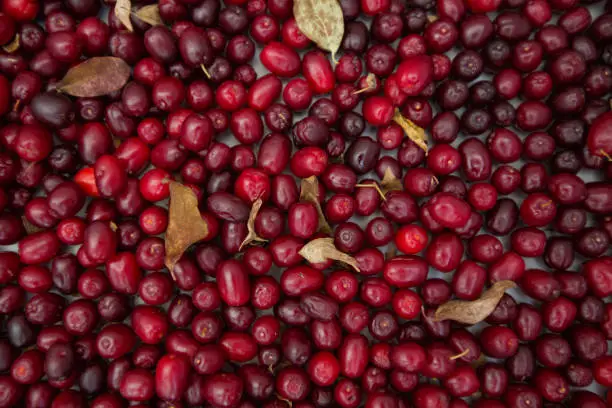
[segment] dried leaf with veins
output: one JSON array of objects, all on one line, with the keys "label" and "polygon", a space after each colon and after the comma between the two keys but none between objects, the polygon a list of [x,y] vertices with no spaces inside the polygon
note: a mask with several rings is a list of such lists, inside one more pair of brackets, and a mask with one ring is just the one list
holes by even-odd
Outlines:
[{"label": "dried leaf with veins", "polygon": [[419,147],[427,153],[428,152],[427,139],[424,129],[420,127],[415,124],[410,120],[404,117],[398,109],[396,109],[394,114],[393,119],[397,124],[401,126],[404,131],[409,138],[411,140]]},{"label": "dried leaf with veins", "polygon": [[8,53],[13,53],[17,51],[20,47],[20,38],[19,34],[15,34],[15,35],[12,41],[1,48]]},{"label": "dried leaf with veins", "polygon": [[472,301],[453,300],[440,305],[435,312],[434,317],[435,321],[451,320],[465,324],[473,325],[482,321],[488,317],[495,309],[497,305],[507,290],[516,287],[516,283],[506,280],[497,282],[482,295],[480,299]]},{"label": "dried leaf with veins", "polygon": [[318,215],[318,231],[326,233],[331,233],[331,228],[326,219],[323,213],[320,203],[318,199],[319,192],[318,181],[315,175],[301,180],[300,199],[306,201],[311,202],[315,207],[317,211]]},{"label": "dried leaf with veins", "polygon": [[152,26],[165,25],[160,15],[159,10],[159,6],[156,4],[152,4],[143,7],[134,12],[134,15],[139,19]]},{"label": "dried leaf with veins", "polygon": [[114,57],[93,57],[71,68],[57,85],[57,89],[60,91],[76,97],[94,97],[106,95],[122,88],[130,77],[130,66],[120,58]]},{"label": "dried leaf with veins", "polygon": [[382,178],[381,184],[382,190],[384,194],[390,191],[399,191],[403,190],[403,185],[401,180],[397,179],[394,174],[390,167],[387,167],[384,173],[383,180]]},{"label": "dried leaf with veins", "polygon": [[239,250],[242,250],[243,247],[249,244],[254,241],[263,242],[268,241],[258,236],[256,232],[254,226],[256,217],[263,203],[262,199],[258,199],[253,203],[247,223],[248,232],[247,236],[240,245]]},{"label": "dried leaf with veins", "polygon": [[331,52],[333,61],[336,62],[335,55],[341,44],[344,34],[344,17],[338,0],[294,0],[293,11],[298,27],[303,34],[318,45],[320,48]]},{"label": "dried leaf with veins", "polygon": [[300,249],[299,254],[305,259],[311,263],[320,263],[325,262],[330,259],[342,262],[351,266],[358,272],[360,272],[356,259],[349,255],[340,251],[335,247],[333,238],[318,238],[309,242]]},{"label": "dried leaf with veins", "polygon": [[115,14],[118,19],[125,27],[128,31],[133,32],[133,27],[130,19],[131,9],[131,0],[117,0],[115,4],[114,10]]},{"label": "dried leaf with veins", "polygon": [[198,201],[194,192],[188,187],[171,180],[170,185],[169,217],[165,238],[165,264],[174,278],[173,268],[187,249],[193,244],[198,242],[206,237],[208,233],[208,227],[201,215],[198,206]]}]

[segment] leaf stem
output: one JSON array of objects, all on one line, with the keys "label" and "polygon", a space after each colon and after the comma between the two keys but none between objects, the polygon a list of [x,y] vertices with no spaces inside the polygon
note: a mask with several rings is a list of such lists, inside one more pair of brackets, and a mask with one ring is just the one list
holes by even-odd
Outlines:
[{"label": "leaf stem", "polygon": [[207,70],[203,63],[201,64],[200,65],[200,66],[202,70],[208,79],[211,79],[211,75],[210,74]]},{"label": "leaf stem", "polygon": [[377,183],[372,183],[370,184],[358,184],[354,185],[357,187],[374,188],[375,188],[379,194],[383,201],[386,201],[386,197],[384,193],[381,189]]},{"label": "leaf stem", "polygon": [[449,357],[450,360],[454,360],[459,359],[463,357],[469,353],[471,349],[467,348],[460,353],[456,355]]}]

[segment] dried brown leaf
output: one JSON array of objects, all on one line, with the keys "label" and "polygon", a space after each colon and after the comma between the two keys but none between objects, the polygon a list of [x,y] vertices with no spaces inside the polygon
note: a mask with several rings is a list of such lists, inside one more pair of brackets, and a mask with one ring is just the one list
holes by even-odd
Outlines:
[{"label": "dried brown leaf", "polygon": [[398,125],[400,125],[408,137],[419,147],[427,153],[428,152],[427,139],[424,129],[420,127],[415,124],[410,120],[404,117],[398,109],[396,109],[393,119]]},{"label": "dried brown leaf", "polygon": [[466,324],[473,325],[482,321],[488,317],[494,310],[506,291],[517,286],[513,281],[512,281],[507,280],[497,282],[482,295],[480,299],[472,301],[453,300],[445,303],[438,307],[434,316],[434,321],[451,320]]},{"label": "dried brown leaf", "polygon": [[335,247],[333,238],[318,238],[309,242],[300,249],[299,254],[305,259],[311,263],[320,263],[325,262],[329,259],[340,261],[353,267],[358,272],[360,272],[356,259],[349,255],[340,251]]},{"label": "dried brown leaf", "polygon": [[117,0],[115,4],[114,12],[119,21],[121,22],[128,31],[133,32],[133,27],[130,19],[131,11],[131,0]]},{"label": "dried brown leaf", "polygon": [[318,231],[326,233],[331,233],[331,228],[326,219],[324,215],[318,199],[319,192],[318,181],[315,175],[301,180],[301,186],[300,199],[306,201],[311,202],[315,207],[317,211],[319,219],[318,226]]},{"label": "dried brown leaf", "polygon": [[34,234],[34,233],[38,232],[43,231],[43,229],[34,225],[24,216],[22,216],[22,223],[25,230],[28,235]]},{"label": "dried brown leaf", "polygon": [[342,10],[338,0],[294,0],[293,12],[299,29],[304,35],[317,44],[320,48],[331,52],[334,63],[336,60],[335,55],[341,44],[344,34],[344,20]]},{"label": "dried brown leaf", "polygon": [[73,96],[80,97],[95,97],[105,95],[120,89],[125,85],[130,75],[130,68],[128,64],[120,58],[114,57],[93,57],[70,69],[57,86],[58,90]]},{"label": "dried brown leaf", "polygon": [[158,4],[153,4],[142,7],[133,13],[139,19],[152,26],[160,25],[164,25],[164,23],[160,16]]},{"label": "dried brown leaf", "polygon": [[13,53],[17,51],[20,47],[20,38],[19,34],[15,34],[15,35],[12,41],[1,48],[8,53]]},{"label": "dried brown leaf", "polygon": [[174,278],[173,267],[183,254],[190,246],[206,237],[208,233],[208,227],[206,223],[203,219],[198,208],[198,201],[194,192],[188,187],[176,182],[170,181],[169,219],[165,237],[165,253],[166,251],[165,263]]},{"label": "dried brown leaf", "polygon": [[389,244],[386,251],[385,256],[385,260],[389,260],[395,257],[397,253],[397,249],[395,245],[393,244]]},{"label": "dried brown leaf", "polygon": [[242,250],[243,247],[249,244],[254,241],[261,242],[265,242],[268,241],[258,236],[256,232],[254,226],[256,217],[263,203],[262,199],[257,199],[253,204],[251,209],[247,223],[248,232],[247,236],[240,245],[239,250]]},{"label": "dried brown leaf", "polygon": [[397,179],[394,174],[390,167],[387,167],[384,174],[381,184],[382,190],[384,194],[390,191],[399,191],[403,190],[403,185],[401,180]]}]

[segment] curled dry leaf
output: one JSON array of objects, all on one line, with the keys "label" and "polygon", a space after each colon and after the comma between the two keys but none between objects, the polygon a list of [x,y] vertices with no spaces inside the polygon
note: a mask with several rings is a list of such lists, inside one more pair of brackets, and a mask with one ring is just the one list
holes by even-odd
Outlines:
[{"label": "curled dry leaf", "polygon": [[152,4],[143,7],[137,10],[134,14],[137,18],[152,26],[161,25],[165,25],[160,15],[159,10],[159,6],[156,4]]},{"label": "curled dry leaf", "polygon": [[28,235],[34,234],[34,233],[38,232],[43,231],[43,229],[34,225],[24,216],[22,216],[22,223],[24,228]]},{"label": "curled dry leaf", "polygon": [[391,169],[387,167],[384,173],[381,183],[382,190],[384,194],[390,191],[399,191],[403,190],[403,186],[401,180],[397,179]]},{"label": "curled dry leaf", "polygon": [[294,16],[299,29],[304,35],[317,44],[320,48],[331,52],[333,61],[336,62],[335,55],[341,44],[344,34],[344,20],[342,10],[338,0],[295,0],[293,8]]},{"label": "curled dry leaf", "polygon": [[131,0],[117,0],[115,4],[114,12],[119,21],[121,22],[128,31],[133,32],[133,27],[130,19],[131,11]]},{"label": "curled dry leaf", "polygon": [[324,215],[318,199],[319,192],[318,181],[315,175],[301,180],[301,186],[300,199],[306,201],[311,202],[315,207],[317,211],[319,220],[318,221],[318,231],[326,233],[331,233],[331,228],[328,223]]},{"label": "curled dry leaf", "polygon": [[335,247],[333,238],[318,238],[309,242],[300,249],[299,254],[305,259],[311,263],[321,263],[326,261],[329,259],[340,261],[353,267],[358,272],[360,272],[356,259],[349,255],[340,251]]},{"label": "curled dry leaf", "polygon": [[248,233],[246,237],[240,245],[239,250],[242,250],[243,247],[249,244],[254,241],[263,242],[268,241],[260,237],[256,234],[254,225],[256,217],[263,203],[261,199],[257,199],[253,204],[251,209],[247,223]]},{"label": "curled dry leaf", "polygon": [[19,34],[15,34],[15,35],[12,41],[1,48],[8,53],[13,53],[17,51],[20,47],[20,38]]},{"label": "curled dry leaf", "polygon": [[89,59],[78,65],[71,68],[57,86],[58,90],[73,96],[80,97],[95,97],[105,95],[120,89],[125,85],[130,75],[130,68],[128,64],[120,58],[114,57],[95,57]]},{"label": "curled dry leaf", "polygon": [[517,286],[513,281],[506,280],[497,282],[489,289],[484,293],[480,299],[472,301],[453,300],[445,303],[438,307],[434,316],[434,321],[452,320],[461,323],[473,325],[482,321],[488,317],[494,310],[506,291]]},{"label": "curled dry leaf", "polygon": [[398,125],[400,125],[408,137],[419,147],[427,153],[428,151],[427,140],[426,135],[424,129],[420,127],[415,124],[410,120],[404,117],[398,109],[396,109],[394,114],[393,119]]},{"label": "curled dry leaf", "polygon": [[174,278],[173,268],[183,254],[190,246],[206,237],[208,233],[208,226],[201,216],[198,206],[198,201],[194,192],[188,187],[171,180],[170,185],[169,217],[165,238],[165,253],[166,251],[165,264]]}]

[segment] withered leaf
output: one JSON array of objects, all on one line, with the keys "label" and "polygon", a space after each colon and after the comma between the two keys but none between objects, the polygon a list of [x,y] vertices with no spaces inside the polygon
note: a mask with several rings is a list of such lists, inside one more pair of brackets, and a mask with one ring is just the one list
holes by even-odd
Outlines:
[{"label": "withered leaf", "polygon": [[15,35],[12,41],[1,48],[8,53],[13,53],[17,51],[20,47],[20,38],[19,34],[15,34]]},{"label": "withered leaf", "polygon": [[332,230],[326,219],[324,215],[318,199],[319,192],[318,181],[315,175],[301,180],[301,184],[300,199],[306,201],[311,202],[315,207],[317,211],[319,220],[318,221],[318,231],[326,233],[331,233]]},{"label": "withered leaf", "polygon": [[258,236],[255,230],[254,223],[255,225],[255,220],[260,209],[263,203],[262,199],[257,199],[252,205],[252,206],[247,223],[248,232],[247,236],[240,245],[239,250],[242,250],[243,247],[249,244],[254,241],[262,242],[266,242],[266,240]]},{"label": "withered leaf", "polygon": [[335,55],[339,48],[343,38],[344,32],[344,20],[342,10],[338,0],[294,0],[293,12],[299,29],[304,35],[317,44],[320,48],[331,52],[333,61],[336,61]]},{"label": "withered leaf", "polygon": [[188,187],[171,180],[170,185],[169,217],[165,238],[165,253],[166,251],[165,264],[174,278],[173,267],[183,254],[192,244],[196,243],[206,237],[208,233],[208,227],[206,223],[203,219],[198,208],[198,201],[194,192]]},{"label": "withered leaf", "polygon": [[335,247],[333,238],[318,238],[309,242],[300,249],[299,254],[305,259],[311,263],[321,263],[326,261],[329,259],[340,261],[353,267],[358,272],[360,272],[356,259],[349,255],[340,251]]},{"label": "withered leaf", "polygon": [[22,216],[22,223],[24,228],[28,235],[34,234],[34,233],[38,232],[43,231],[43,229],[33,224],[24,216]]},{"label": "withered leaf", "polygon": [[389,244],[385,253],[385,260],[389,260],[395,257],[397,253],[397,249],[395,245],[393,244]]},{"label": "withered leaf", "polygon": [[453,300],[440,305],[434,315],[434,321],[452,320],[461,323],[473,325],[482,321],[488,317],[495,309],[497,305],[507,290],[517,286],[513,281],[506,280],[497,282],[482,295],[480,299],[472,301]]},{"label": "withered leaf", "polygon": [[125,85],[130,75],[130,68],[128,64],[120,58],[114,57],[95,57],[87,60],[69,70],[57,86],[58,90],[73,96],[80,97],[95,97],[105,95],[120,89]]},{"label": "withered leaf", "polygon": [[156,4],[152,4],[143,7],[137,10],[134,14],[137,18],[152,26],[161,25],[165,25],[160,15],[159,10],[159,6]]},{"label": "withered leaf", "polygon": [[131,0],[117,0],[115,4],[114,12],[119,21],[121,22],[128,31],[133,32],[133,27],[130,19],[131,11]]},{"label": "withered leaf", "polygon": [[398,109],[396,109],[394,114],[393,119],[398,125],[400,125],[408,137],[419,147],[427,153],[428,151],[427,140],[426,135],[424,129],[420,127],[415,124],[410,120],[404,117]]},{"label": "withered leaf", "polygon": [[384,173],[383,180],[382,178],[381,184],[382,190],[384,194],[390,191],[402,191],[403,187],[401,180],[397,179],[394,174],[390,167],[387,167]]}]

